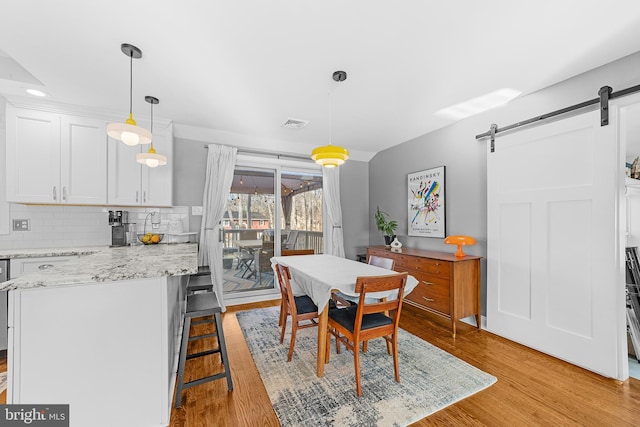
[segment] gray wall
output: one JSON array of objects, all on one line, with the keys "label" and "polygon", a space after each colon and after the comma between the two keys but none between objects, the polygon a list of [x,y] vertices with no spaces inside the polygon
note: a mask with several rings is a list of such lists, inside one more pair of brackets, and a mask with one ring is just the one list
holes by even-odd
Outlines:
[{"label": "gray wall", "polygon": [[367,162],[363,162],[348,160],[344,165],[340,166],[340,186],[343,223],[343,228],[345,252],[345,256],[350,259],[356,259],[357,254],[364,254],[369,243],[369,225],[366,219],[369,213],[369,166]]},{"label": "gray wall", "polygon": [[[345,250],[347,258],[356,259],[357,254],[366,252],[369,239],[368,232],[368,224],[364,219],[368,214],[369,205],[368,180],[368,162],[350,161],[340,168],[341,180],[341,201],[343,209],[343,228],[345,239]],[[202,205],[206,167],[207,150],[204,148],[205,142],[176,138],[174,145],[174,206],[198,206]],[[201,216],[189,216],[190,231],[200,231]]]},{"label": "gray wall", "polygon": [[196,216],[191,215],[191,206],[202,206],[206,168],[207,154],[204,142],[188,140],[176,138],[174,141],[174,163],[173,186],[174,191],[173,200],[175,206],[189,206],[189,231],[194,232],[200,232],[201,221],[202,217],[198,215]]},{"label": "gray wall", "polygon": [[[407,174],[438,166],[446,166],[446,235],[462,234],[474,236],[478,245],[464,248],[466,253],[486,257],[487,249],[486,153],[487,141],[476,142],[475,135],[488,131],[491,124],[496,123],[500,127],[531,118],[597,97],[598,90],[605,85],[611,86],[615,91],[640,84],[640,53],[636,53],[532,94],[513,101],[506,106],[454,123],[447,127],[378,153],[369,163],[369,220],[370,244],[383,244],[382,234],[376,229],[373,215],[377,205],[400,223],[397,233],[401,242],[407,247],[453,252],[456,248],[443,244],[443,239],[414,237],[407,237]],[[486,260],[482,264],[482,284],[483,314],[486,313]],[[566,167],[579,167],[569,163]]]}]

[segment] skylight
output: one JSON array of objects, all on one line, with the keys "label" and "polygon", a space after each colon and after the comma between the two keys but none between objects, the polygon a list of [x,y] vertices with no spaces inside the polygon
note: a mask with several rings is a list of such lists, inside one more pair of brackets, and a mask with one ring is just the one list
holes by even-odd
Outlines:
[{"label": "skylight", "polygon": [[523,92],[510,88],[503,88],[455,105],[437,111],[436,115],[454,120],[459,120],[489,110],[507,103],[521,94]]}]

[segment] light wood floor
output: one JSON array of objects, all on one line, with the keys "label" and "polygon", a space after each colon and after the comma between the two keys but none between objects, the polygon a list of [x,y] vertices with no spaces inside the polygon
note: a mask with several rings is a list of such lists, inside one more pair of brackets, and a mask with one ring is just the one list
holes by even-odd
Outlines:
[{"label": "light wood floor", "polygon": [[[498,378],[497,383],[487,389],[415,423],[414,426],[448,425],[473,426],[640,426],[640,380],[630,379],[623,383],[608,379],[486,332],[461,324],[456,340],[451,337],[446,320],[405,305],[400,323],[403,328]],[[172,409],[171,426],[203,427],[220,426],[279,426],[278,422],[234,314],[238,310],[278,305],[277,301],[230,308],[222,320],[231,363],[234,392],[228,393],[225,379],[211,382],[185,390],[181,409]],[[192,361],[187,364],[187,376],[215,372],[218,356],[210,356],[206,362]],[[0,360],[0,370],[6,369],[6,361]],[[6,396],[3,392],[0,396],[0,402],[5,402]]]}]

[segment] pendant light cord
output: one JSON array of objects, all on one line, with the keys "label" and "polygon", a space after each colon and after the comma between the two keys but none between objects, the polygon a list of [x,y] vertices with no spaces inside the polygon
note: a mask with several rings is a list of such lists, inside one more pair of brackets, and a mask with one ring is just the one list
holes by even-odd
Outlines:
[{"label": "pendant light cord", "polygon": [[329,95],[329,138],[328,145],[331,145],[332,141],[332,105],[331,98],[332,100],[331,94],[331,90],[330,88]]},{"label": "pendant light cord", "polygon": [[130,54],[130,115],[132,115],[132,64],[133,56],[133,52],[131,49]]}]

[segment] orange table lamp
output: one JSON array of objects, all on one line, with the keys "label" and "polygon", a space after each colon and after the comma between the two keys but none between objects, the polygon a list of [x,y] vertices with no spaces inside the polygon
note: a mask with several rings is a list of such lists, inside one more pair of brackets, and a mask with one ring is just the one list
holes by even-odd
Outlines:
[{"label": "orange table lamp", "polygon": [[462,246],[469,245],[475,245],[476,241],[472,236],[466,236],[458,235],[456,236],[449,236],[445,238],[444,243],[446,244],[457,245],[457,251],[454,255],[459,258],[463,258],[467,255],[462,251]]}]

